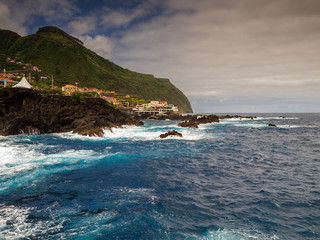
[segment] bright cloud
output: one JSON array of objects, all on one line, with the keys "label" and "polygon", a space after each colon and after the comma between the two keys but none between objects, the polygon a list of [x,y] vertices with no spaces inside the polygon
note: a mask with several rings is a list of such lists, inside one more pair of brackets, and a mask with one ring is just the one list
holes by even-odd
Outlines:
[{"label": "bright cloud", "polygon": [[94,16],[88,16],[86,17],[81,17],[77,18],[69,23],[68,28],[70,28],[73,35],[80,35],[90,33],[95,31],[96,29],[98,19]]},{"label": "bright cloud", "polygon": [[3,29],[9,29],[18,33],[22,35],[24,35],[26,34],[26,30],[22,25],[23,21],[20,21],[16,19],[14,19],[13,15],[10,10],[8,6],[1,2],[0,3],[0,28]]},{"label": "bright cloud", "polygon": [[112,56],[113,43],[112,42],[109,38],[103,35],[96,35],[95,37],[91,37],[91,36],[86,35],[84,36],[78,36],[79,39],[83,42],[86,47],[92,50],[101,56],[102,56],[107,59],[110,59]]}]

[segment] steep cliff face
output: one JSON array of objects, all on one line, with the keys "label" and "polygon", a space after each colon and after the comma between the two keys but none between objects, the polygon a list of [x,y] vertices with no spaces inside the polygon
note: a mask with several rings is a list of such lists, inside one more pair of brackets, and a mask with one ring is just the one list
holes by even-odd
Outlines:
[{"label": "steep cliff face", "polygon": [[105,100],[98,98],[88,98],[81,102],[77,99],[73,100],[70,97],[57,95],[43,95],[30,89],[12,88],[0,89],[0,135],[32,134],[65,132],[72,131],[80,134],[89,135],[101,135],[101,129],[106,128],[120,126],[124,124],[138,124],[135,120],[109,105]]}]

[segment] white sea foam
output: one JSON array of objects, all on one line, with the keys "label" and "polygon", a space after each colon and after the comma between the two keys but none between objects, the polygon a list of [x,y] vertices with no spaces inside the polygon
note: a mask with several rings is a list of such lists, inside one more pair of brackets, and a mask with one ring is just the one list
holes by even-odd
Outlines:
[{"label": "white sea foam", "polygon": [[[238,127],[253,128],[269,128],[268,123],[249,122],[248,122],[221,122],[220,124],[226,125],[230,125]],[[318,126],[312,125],[298,125],[280,124],[276,124],[276,127],[279,128],[287,129],[298,128],[318,128]]]},{"label": "white sea foam", "polygon": [[0,143],[0,177],[1,183],[0,188],[0,192],[15,187],[24,186],[30,184],[30,181],[39,181],[44,176],[54,173],[66,171],[80,168],[86,165],[92,164],[109,154],[107,148],[105,154],[97,153],[91,150],[69,150],[58,153],[50,154],[44,154],[37,151],[38,145],[18,145],[14,146],[14,142],[7,141]]},{"label": "white sea foam", "polygon": [[88,140],[93,141],[100,141],[101,139],[101,137],[96,137],[92,136],[94,137],[85,136],[78,134],[70,132],[65,132],[67,133],[58,133],[52,134],[55,136],[66,139],[74,139],[86,141]]},{"label": "white sea foam", "polygon": [[209,232],[204,236],[198,239],[205,240],[258,240],[275,240],[280,239],[275,235],[271,236],[267,236],[264,234],[260,232],[252,230],[232,230],[222,229],[224,230],[211,231]]},{"label": "white sea foam", "polygon": [[[228,122],[241,121],[241,119],[239,118],[227,118],[225,119],[221,119],[220,122]],[[242,119],[245,120],[249,120],[247,119]]]},{"label": "white sea foam", "polygon": [[33,208],[27,207],[18,207],[11,205],[0,205],[0,239],[6,239],[6,240],[26,238],[31,239],[38,234],[44,234],[52,231],[56,231],[62,228],[64,221],[60,219],[59,223],[55,223],[51,221],[40,221],[36,223],[31,223],[33,222],[28,221],[28,217]]},{"label": "white sea foam", "polygon": [[[198,140],[203,138],[206,136],[204,132],[198,129],[190,129],[178,127],[173,124],[169,124],[171,125],[166,125],[158,127],[152,126],[153,127],[145,126],[140,127],[136,126],[126,126],[123,128],[113,128],[112,131],[108,130],[104,130],[104,139],[119,139],[142,140],[142,141],[159,140],[173,139],[182,140]],[[160,134],[166,133],[168,130],[172,130],[174,129],[178,131],[184,136],[182,138],[177,136],[171,136],[165,139],[160,139]]]},{"label": "white sea foam", "polygon": [[279,120],[296,120],[300,118],[297,117],[258,117],[253,120],[272,120],[270,119]]},{"label": "white sea foam", "polygon": [[[20,239],[24,238],[29,239],[38,238],[40,236],[44,236],[51,233],[56,233],[55,238],[59,239],[63,239],[71,237],[89,237],[103,229],[113,228],[114,226],[107,223],[107,220],[113,218],[116,214],[109,211],[105,211],[89,215],[77,220],[72,226],[73,227],[61,232],[60,231],[63,227],[64,223],[69,220],[69,215],[71,216],[78,213],[77,210],[67,207],[61,206],[57,210],[53,209],[45,220],[39,220],[35,222],[32,222],[28,219],[33,211],[38,211],[34,208],[28,207],[18,207],[11,205],[0,205],[0,239],[10,240],[13,239]],[[60,215],[65,215],[66,217],[61,218]]]},{"label": "white sea foam", "polygon": [[251,121],[244,121],[239,119],[237,120],[223,119],[217,124],[225,125],[229,125],[238,127],[255,128],[260,128],[267,127],[268,125],[263,123],[255,122],[254,120],[254,122],[250,120]]},{"label": "white sea foam", "polygon": [[239,127],[255,128],[263,128],[268,127],[268,124],[264,124],[254,123],[255,124],[249,123],[245,124],[239,123],[233,125]]},{"label": "white sea foam", "polygon": [[[199,129],[195,129],[185,128],[177,126],[177,121],[161,121],[162,125],[149,125],[139,126],[125,125],[120,128],[104,129],[104,137],[91,137],[78,135],[71,132],[65,133],[53,134],[56,136],[66,139],[74,139],[78,140],[89,141],[124,140],[148,141],[173,139],[180,140],[197,140],[207,138],[211,138],[214,136],[206,134],[203,130],[210,128],[212,124],[203,124],[199,125]],[[171,130],[176,130],[183,134],[183,138],[176,136],[170,136],[164,139],[160,139],[160,134],[163,134]]]}]

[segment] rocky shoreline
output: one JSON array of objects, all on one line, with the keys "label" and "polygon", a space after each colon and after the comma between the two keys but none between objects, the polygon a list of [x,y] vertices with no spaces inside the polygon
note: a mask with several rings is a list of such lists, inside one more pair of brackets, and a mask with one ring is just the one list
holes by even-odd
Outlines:
[{"label": "rocky shoreline", "polygon": [[140,120],[126,114],[116,109],[104,100],[99,98],[87,98],[83,101],[66,96],[41,94],[41,93],[30,89],[18,88],[4,88],[0,90],[0,135],[4,136],[22,134],[41,134],[67,132],[71,131],[82,135],[95,136],[103,136],[103,129],[115,127],[120,127],[124,125],[139,125],[143,124]]},{"label": "rocky shoreline", "polygon": [[218,123],[221,119],[230,119],[235,118],[246,119],[250,119],[252,120],[256,118],[256,116],[250,116],[230,115],[217,115],[213,114],[209,115],[198,114],[186,115],[171,115],[163,116],[165,115],[153,116],[145,116],[145,118],[141,118],[139,119],[163,120],[167,120],[181,121],[178,125],[178,126],[183,127],[194,128],[198,128],[200,124],[214,123],[214,122]]},{"label": "rocky shoreline", "polygon": [[116,109],[104,100],[100,98],[93,98],[77,99],[67,96],[42,94],[41,92],[23,88],[4,88],[0,90],[0,135],[37,134],[72,132],[82,135],[104,137],[104,129],[110,129],[114,127],[121,127],[124,125],[143,125],[142,120],[152,119],[157,120],[170,120],[179,121],[181,122],[177,125],[181,127],[196,128],[201,124],[218,122],[222,119],[231,118],[245,118],[254,119],[254,116],[241,116],[237,115],[233,116],[229,115],[222,116],[214,115],[203,115],[199,114],[187,115],[188,114],[180,115],[176,114],[151,116],[150,115],[140,116],[129,115]]}]

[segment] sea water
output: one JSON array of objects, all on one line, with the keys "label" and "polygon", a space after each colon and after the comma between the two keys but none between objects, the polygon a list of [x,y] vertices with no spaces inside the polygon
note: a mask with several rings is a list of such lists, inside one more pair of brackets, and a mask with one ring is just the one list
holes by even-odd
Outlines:
[{"label": "sea water", "polygon": [[[265,114],[253,119],[226,119],[218,123],[200,125],[199,129],[179,128],[176,121],[145,121],[145,126],[118,128],[111,131],[106,130],[103,138],[84,137],[69,133],[44,135],[25,135],[0,137],[0,239],[227,239],[320,239],[320,114],[291,114],[283,118],[276,115]],[[159,135],[173,129],[182,133],[184,138],[174,137],[160,140]],[[277,124],[277,127],[268,127],[269,123]]]}]

